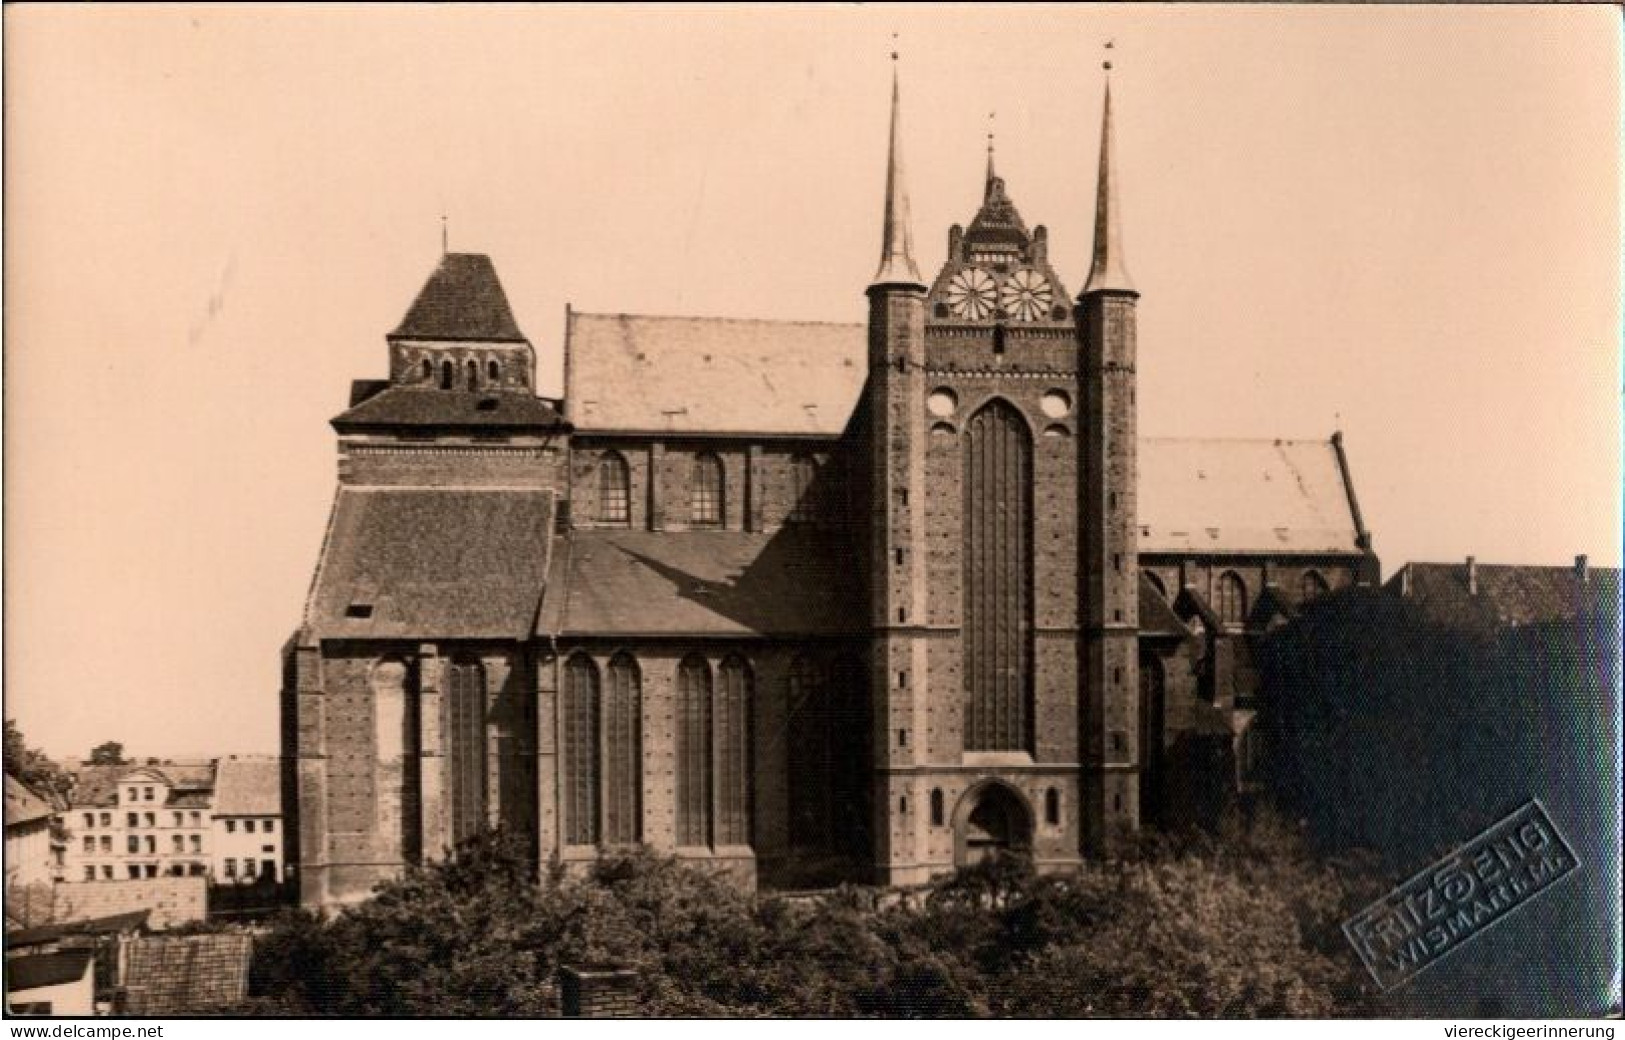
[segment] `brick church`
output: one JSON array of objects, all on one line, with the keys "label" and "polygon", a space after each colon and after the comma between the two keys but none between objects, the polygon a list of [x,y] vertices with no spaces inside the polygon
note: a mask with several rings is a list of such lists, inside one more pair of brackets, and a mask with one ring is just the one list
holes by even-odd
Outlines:
[{"label": "brick church", "polygon": [[579,863],[638,844],[733,872],[746,884],[799,889],[843,880],[912,885],[1003,848],[1028,851],[1041,870],[1066,870],[1141,826],[1200,819],[1247,785],[1255,688],[1247,641],[1317,594],[1378,577],[1340,441],[1141,439],[1136,430],[1137,295],[1124,261],[1109,88],[1102,121],[1092,261],[1076,298],[1050,260],[1046,227],[1027,225],[989,159],[983,196],[969,224],[948,229],[946,261],[929,281],[916,263],[894,83],[880,264],[868,286],[865,325],[569,313],[565,326],[563,400],[535,395],[535,357],[487,256],[447,253],[388,339],[388,379],[356,381],[338,431],[338,488],[302,622],[284,650],[283,716],[291,858],[307,905],[337,904],[493,825],[521,834],[541,862]]}]

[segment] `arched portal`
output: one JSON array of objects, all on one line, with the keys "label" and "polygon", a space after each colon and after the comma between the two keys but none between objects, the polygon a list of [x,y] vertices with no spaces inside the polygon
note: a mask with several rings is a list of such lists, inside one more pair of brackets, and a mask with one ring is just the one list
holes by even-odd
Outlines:
[{"label": "arched portal", "polygon": [[1024,852],[1032,848],[1033,814],[1020,794],[1003,783],[992,781],[973,788],[963,796],[954,816],[955,838],[955,866],[960,867],[973,866],[998,853]]}]

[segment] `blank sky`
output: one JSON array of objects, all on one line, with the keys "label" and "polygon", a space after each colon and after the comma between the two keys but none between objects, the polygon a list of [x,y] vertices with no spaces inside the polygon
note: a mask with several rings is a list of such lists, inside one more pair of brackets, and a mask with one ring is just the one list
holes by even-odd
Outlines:
[{"label": "blank sky", "polygon": [[335,471],[332,429],[351,379],[385,375],[385,340],[438,258],[442,212],[455,249],[491,253],[522,327],[539,351],[543,392],[558,393],[563,309],[860,321],[879,245],[891,32],[899,33],[915,243],[928,274],[942,262],[948,224],[969,221],[979,197],[989,112],[996,113],[999,169],[1027,222],[1049,225],[1054,262],[1073,293],[1086,272],[1105,39],[1111,38],[1128,264],[1140,289],[1141,430],[1152,435],[1322,437],[1344,430],[1358,493],[1386,573],[1409,559],[1539,563],[1620,562],[1620,17],[1610,6],[1126,6],[1100,9],[1032,7],[722,9],[6,7],[6,710],[33,740],[62,755],[118,738],[140,755],[275,750],[278,649],[298,622],[330,504]]}]

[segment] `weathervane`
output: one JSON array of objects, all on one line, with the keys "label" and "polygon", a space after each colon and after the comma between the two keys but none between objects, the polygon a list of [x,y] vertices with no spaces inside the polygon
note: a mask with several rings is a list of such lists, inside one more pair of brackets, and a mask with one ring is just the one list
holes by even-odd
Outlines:
[{"label": "weathervane", "polygon": [[[1102,69],[1108,72],[1113,68],[1109,53],[1102,63]],[[1108,39],[1104,44],[1104,50],[1111,51],[1114,47],[1114,40]]]}]

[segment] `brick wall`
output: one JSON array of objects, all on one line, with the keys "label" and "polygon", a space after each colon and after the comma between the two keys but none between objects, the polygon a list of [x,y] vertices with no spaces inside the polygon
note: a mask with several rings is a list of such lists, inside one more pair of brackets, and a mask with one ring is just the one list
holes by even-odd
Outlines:
[{"label": "brick wall", "polygon": [[207,880],[202,877],[161,877],[93,882],[62,882],[54,888],[54,919],[58,922],[92,919],[145,909],[151,910],[149,926],[161,929],[204,920],[207,915]]}]

